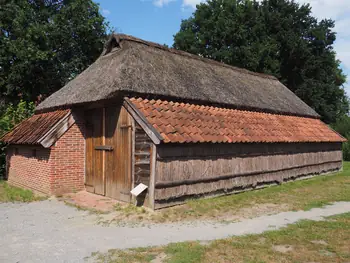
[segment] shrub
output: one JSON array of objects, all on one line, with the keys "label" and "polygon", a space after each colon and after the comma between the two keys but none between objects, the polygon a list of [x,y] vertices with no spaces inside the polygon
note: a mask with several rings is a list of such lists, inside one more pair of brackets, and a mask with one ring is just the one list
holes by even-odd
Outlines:
[{"label": "shrub", "polygon": [[[344,144],[343,142],[343,159],[346,161],[350,161],[350,146],[349,142],[345,142]],[[348,140],[350,140],[350,137],[347,137]]]},{"label": "shrub", "polygon": [[336,122],[330,126],[344,137],[348,139],[348,142],[343,143],[343,159],[347,161],[350,161],[350,142],[349,144],[350,138],[350,117],[346,115],[342,116],[344,117],[339,118]]},{"label": "shrub", "polygon": [[[7,132],[11,130],[12,128],[23,120],[31,116],[34,112],[35,106],[33,102],[28,102],[22,101],[17,105],[15,106],[11,104],[4,110],[0,117],[0,138]],[[5,153],[6,149],[6,145],[0,141],[0,178],[5,176],[6,162],[6,155]]]}]

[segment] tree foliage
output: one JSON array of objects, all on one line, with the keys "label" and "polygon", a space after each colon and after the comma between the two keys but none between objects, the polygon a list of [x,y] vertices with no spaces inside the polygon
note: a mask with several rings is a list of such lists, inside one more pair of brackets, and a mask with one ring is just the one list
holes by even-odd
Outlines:
[{"label": "tree foliage", "polygon": [[321,115],[323,120],[329,123],[335,121],[337,117],[344,115],[349,109],[348,101],[343,88],[346,78],[339,66],[340,62],[336,58],[333,46],[336,39],[336,34],[333,30],[334,26],[334,21],[326,19],[319,21],[312,16],[310,4],[301,5],[289,0],[264,0],[260,2],[253,0],[210,0],[197,6],[196,10],[190,18],[182,21],[180,30],[174,37],[174,47],[192,53],[240,67],[246,68],[250,70],[274,75],[304,101]]},{"label": "tree foliage", "polygon": [[2,103],[17,103],[22,99],[26,101],[35,101],[41,96],[45,97],[62,87],[66,82],[73,78],[93,62],[101,53],[106,34],[107,25],[99,11],[98,5],[89,0],[0,0],[0,90]]},{"label": "tree foliage", "polygon": [[[59,89],[90,65],[101,54],[105,40],[108,26],[103,17],[99,12],[99,7],[91,0],[0,0],[0,136],[14,127],[18,123],[32,114],[34,109],[34,102],[44,98]],[[5,145],[0,143],[0,176],[4,174],[5,164]]]},{"label": "tree foliage", "polygon": [[343,159],[347,161],[350,161],[350,117],[346,115],[344,115],[337,119],[337,121],[330,126],[348,140],[347,142],[343,143]]}]

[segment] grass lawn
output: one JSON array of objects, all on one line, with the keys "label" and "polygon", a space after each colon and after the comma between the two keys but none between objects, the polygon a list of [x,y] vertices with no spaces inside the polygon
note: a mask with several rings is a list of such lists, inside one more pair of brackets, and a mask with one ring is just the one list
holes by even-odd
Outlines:
[{"label": "grass lawn", "polygon": [[112,263],[150,262],[156,259],[158,263],[194,263],[201,262],[205,263],[220,262],[225,263],[230,262],[241,263],[269,263],[274,262],[278,263],[315,262],[325,263],[332,262],[350,262],[350,213],[327,218],[325,221],[309,221],[305,220],[289,226],[280,230],[270,231],[257,235],[251,235],[220,240],[205,244],[201,244],[197,242],[174,243],[164,247],[157,247],[127,250],[110,250],[107,254],[94,253],[93,257],[97,262]]},{"label": "grass lawn", "polygon": [[28,202],[42,200],[43,198],[44,197],[39,197],[34,195],[32,191],[23,189],[17,187],[9,186],[6,181],[0,180],[0,203],[7,202],[16,202],[14,201],[23,202]]},{"label": "grass lawn", "polygon": [[183,220],[211,220],[234,221],[243,218],[247,218],[256,217],[263,214],[269,214],[293,210],[307,210],[316,207],[320,207],[332,202],[339,201],[350,201],[350,162],[344,162],[344,171],[330,175],[318,176],[311,179],[292,182],[259,190],[224,196],[216,198],[193,200],[184,205],[160,210],[154,212],[139,208],[130,205],[124,206],[120,205],[116,207],[116,213],[115,222],[131,221],[140,222],[173,222]]}]

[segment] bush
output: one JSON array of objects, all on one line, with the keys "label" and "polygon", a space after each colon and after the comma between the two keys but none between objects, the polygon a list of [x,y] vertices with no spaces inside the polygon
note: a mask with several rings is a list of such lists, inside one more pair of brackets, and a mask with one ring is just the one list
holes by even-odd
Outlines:
[{"label": "bush", "polygon": [[[15,106],[11,104],[5,109],[1,115],[0,120],[0,138],[7,132],[11,130],[12,128],[23,120],[31,116],[34,112],[35,106],[33,102],[28,102],[22,101],[17,105]],[[0,178],[5,176],[6,164],[6,155],[5,153],[6,149],[6,145],[0,141]]]},{"label": "bush", "polygon": [[344,117],[339,118],[336,122],[330,126],[348,140],[348,142],[343,143],[343,159],[347,161],[350,161],[350,142],[349,144],[350,138],[350,117],[346,115],[342,116]]},{"label": "bush", "polygon": [[[349,142],[345,142],[344,144],[343,142],[343,159],[346,161],[350,161],[350,146]],[[347,139],[350,140],[349,136]]]}]

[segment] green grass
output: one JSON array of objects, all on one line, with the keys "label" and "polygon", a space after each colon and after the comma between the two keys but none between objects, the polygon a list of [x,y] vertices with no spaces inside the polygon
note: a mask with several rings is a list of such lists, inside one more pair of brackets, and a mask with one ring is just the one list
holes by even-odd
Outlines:
[{"label": "green grass", "polygon": [[32,191],[23,189],[17,187],[9,186],[6,181],[0,180],[0,203],[7,202],[28,202],[42,200],[45,198],[43,197],[39,197],[34,195]]},{"label": "green grass", "polygon": [[[250,235],[214,241],[207,245],[203,245],[197,242],[188,242],[172,244],[164,247],[156,247],[128,250],[111,250],[107,253],[94,253],[93,258],[98,262],[112,263],[127,262],[149,262],[163,254],[163,260],[158,262],[171,263],[195,263],[199,262],[210,263],[214,262],[223,263],[229,262],[244,263],[267,263],[274,262],[278,263],[317,262],[323,263],[334,262],[350,262],[350,213],[331,217],[324,221],[314,221],[304,220],[280,230],[270,231],[257,235]],[[282,252],[275,247],[289,248],[289,251]]]},{"label": "green grass", "polygon": [[196,242],[190,242],[186,243],[174,243],[169,245],[165,247],[164,251],[166,255],[169,255],[169,259],[166,261],[169,263],[192,263],[201,262],[203,255],[205,251],[205,247]]},{"label": "green grass", "polygon": [[233,208],[230,210],[235,210],[239,208],[248,206],[252,204],[261,204],[265,203],[282,204],[288,204],[292,209],[299,210],[299,209],[306,210],[316,207],[321,207],[331,202],[340,201],[350,201],[350,162],[345,162],[343,171],[335,174],[315,177],[311,179],[291,182],[278,186],[274,186],[256,191],[251,191],[234,195],[215,198],[211,199],[190,201],[188,205],[191,210],[204,214],[212,210],[225,210],[228,208]]},{"label": "green grass", "polygon": [[134,263],[138,262],[143,263],[150,262],[157,256],[153,253],[144,253],[136,251],[131,250],[129,251],[118,251],[116,254],[116,250],[109,250],[107,254],[93,253],[92,256],[96,262],[104,263],[108,262],[119,263]]}]

